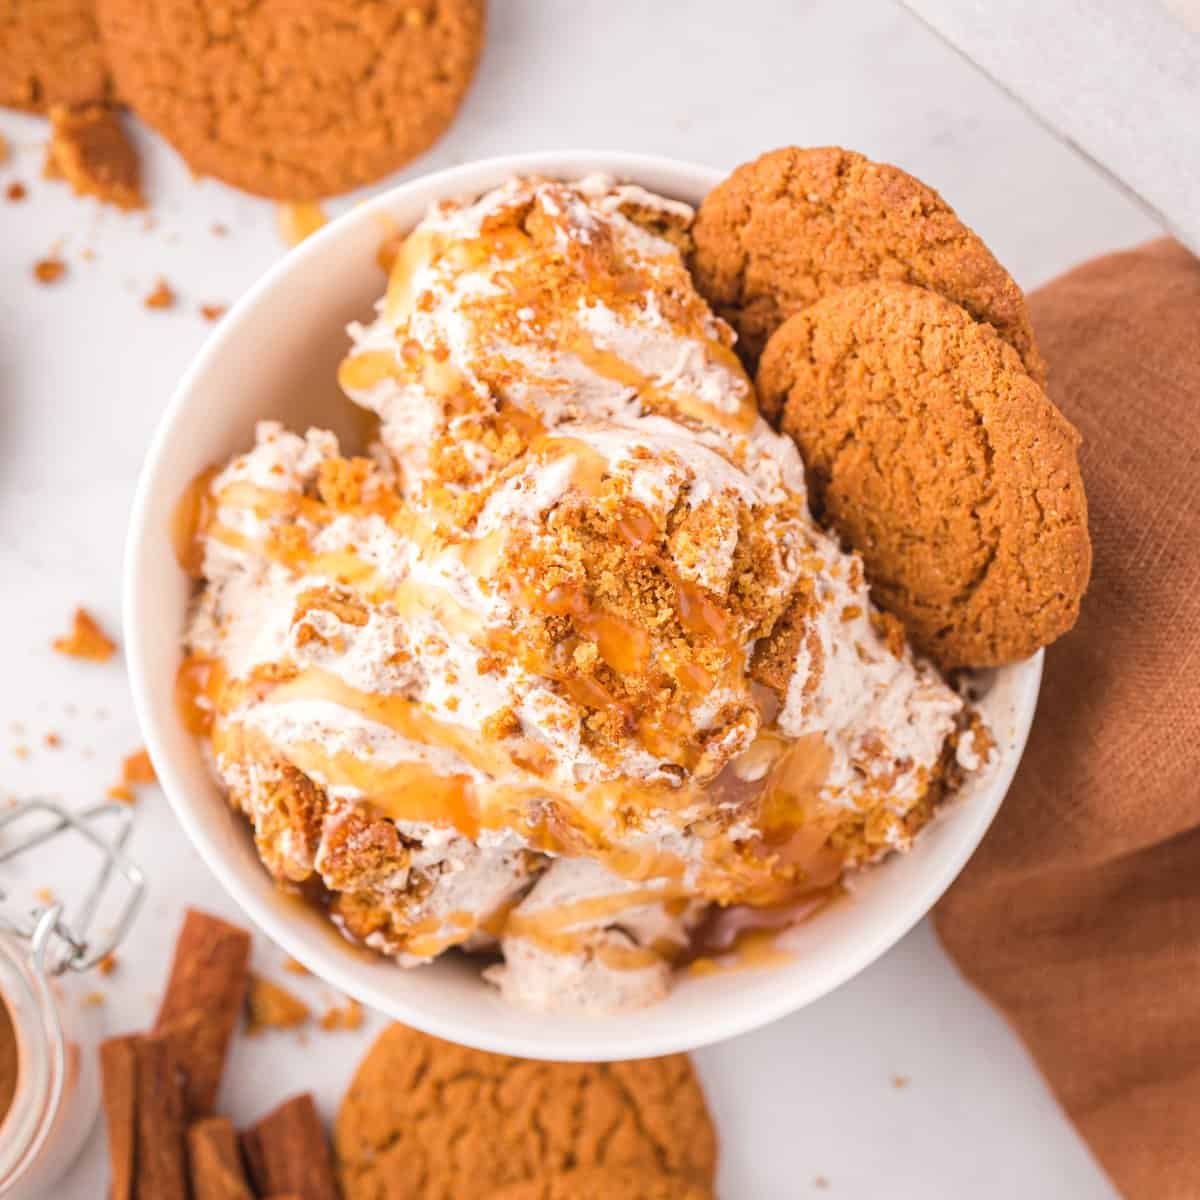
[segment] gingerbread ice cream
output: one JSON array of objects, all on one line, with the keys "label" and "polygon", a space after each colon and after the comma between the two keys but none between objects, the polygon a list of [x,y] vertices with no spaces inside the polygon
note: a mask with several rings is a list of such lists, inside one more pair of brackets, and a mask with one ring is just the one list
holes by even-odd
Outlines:
[{"label": "gingerbread ice cream", "polygon": [[471,203],[438,205],[403,244],[375,321],[355,327],[339,381],[351,399],[380,418],[368,457],[346,457],[333,434],[260,424],[255,447],[193,489],[188,563],[203,581],[189,631],[180,697],[233,803],[251,819],[262,859],[278,880],[321,901],[344,932],[409,966],[456,946],[504,956],[488,973],[517,1003],[608,1011],[660,999],[698,924],[713,906],[781,906],[800,901],[911,841],[960,772],[986,759],[986,736],[971,732],[963,701],[931,664],[912,655],[899,624],[872,607],[861,564],[812,521],[797,447],[765,423],[727,327],[697,294],[685,264],[692,211],[638,189],[595,177],[572,184],[518,178]]}]

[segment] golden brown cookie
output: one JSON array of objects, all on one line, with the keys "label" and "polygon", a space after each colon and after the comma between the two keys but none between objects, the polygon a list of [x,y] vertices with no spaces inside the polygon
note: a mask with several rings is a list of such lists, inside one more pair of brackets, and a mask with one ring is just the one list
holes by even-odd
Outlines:
[{"label": "golden brown cookie", "polygon": [[712,1200],[713,1194],[709,1187],[683,1177],[667,1175],[648,1168],[598,1168],[576,1169],[557,1174],[506,1186],[491,1194],[488,1200]]},{"label": "golden brown cookie", "polygon": [[796,441],[806,464],[813,513],[861,554],[875,599],[902,620],[915,645],[946,667],[995,665],[1022,659],[1067,631],[1075,622],[1091,563],[1086,504],[1077,461],[1078,434],[1026,372],[1015,352],[987,325],[976,322],[958,305],[928,290],[903,283],[873,282],[838,291],[790,318],[772,336],[762,357],[757,380],[762,405]]},{"label": "golden brown cookie", "polygon": [[381,1035],[360,1065],[336,1118],[334,1141],[346,1200],[383,1200],[395,1196],[420,1196],[427,1200],[475,1200],[507,1186],[583,1168],[639,1167],[710,1186],[716,1166],[716,1138],[701,1088],[687,1056],[608,1064],[573,1064],[532,1061],[491,1054],[444,1042],[395,1024]]},{"label": "golden brown cookie", "polygon": [[213,176],[251,192],[288,201],[312,200],[364,185],[390,173],[430,146],[451,122],[475,69],[483,37],[483,0],[329,0],[309,5],[277,0],[229,5],[211,0],[97,0],[100,27],[122,97],[176,147],[195,172]]},{"label": "golden brown cookie", "polygon": [[47,110],[52,104],[77,105],[111,101],[111,82],[95,18],[94,0],[0,0],[0,105],[39,112]]},{"label": "golden brown cookie", "polygon": [[756,360],[771,333],[789,316],[838,289],[877,278],[918,284],[961,304],[975,319],[989,323],[1018,351],[1033,379],[1044,383],[1045,367],[1037,348],[1022,292],[975,233],[963,224],[938,193],[900,169],[837,147],[802,149],[792,147],[773,151],[739,167],[704,199],[694,224],[695,252],[692,263],[698,287],[720,315],[737,329],[742,349],[750,362]]}]

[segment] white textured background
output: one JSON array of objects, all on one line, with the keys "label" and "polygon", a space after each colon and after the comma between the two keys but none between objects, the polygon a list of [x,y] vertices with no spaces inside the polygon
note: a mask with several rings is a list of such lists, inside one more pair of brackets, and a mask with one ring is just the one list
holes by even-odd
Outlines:
[{"label": "white textured background", "polygon": [[[144,138],[155,225],[96,208],[39,179],[43,128],[38,121],[0,112],[0,130],[17,148],[0,181],[24,180],[32,193],[23,206],[0,202],[0,787],[13,795],[45,790],[78,802],[98,798],[139,739],[119,661],[103,667],[69,662],[47,650],[75,603],[85,603],[116,629],[123,527],[143,449],[175,381],[208,332],[196,305],[232,301],[283,251],[272,207],[209,182],[197,183],[165,147]],[[478,82],[453,130],[416,171],[497,153],[572,146],[647,151],[729,166],[774,145],[841,143],[909,168],[941,190],[1028,288],[1084,257],[1153,236],[1156,227],[1122,192],[1064,146],[911,16],[887,3],[660,2],[493,0],[491,33]],[[722,1196],[736,1200],[788,1200],[813,1194],[846,1198],[1105,1198],[1113,1195],[1008,1030],[956,976],[925,924],[857,980],[800,1014],[698,1056],[723,1139]],[[97,984],[107,995],[103,1017],[113,1032],[138,1026],[151,1015],[182,905],[190,902],[238,916],[174,825],[163,797],[150,790],[141,801],[134,851],[150,875],[151,895],[117,973]],[[236,1044],[223,1105],[237,1120],[248,1121],[292,1089],[311,1086],[331,1113],[369,1032],[312,1036],[301,1054],[288,1033]],[[58,1195],[63,1200],[94,1200],[104,1192],[104,1145],[97,1135]],[[34,284],[30,265],[58,244],[70,267],[53,288]],[[180,304],[171,312],[147,312],[140,301],[161,274],[179,291]],[[72,868],[71,856],[56,853],[23,873],[31,885],[49,885]],[[319,1005],[326,991],[318,982],[285,976]],[[278,956],[260,937],[256,961],[270,972]],[[40,746],[51,729],[65,738],[58,751]],[[228,238],[211,234],[214,221],[230,226]]]}]

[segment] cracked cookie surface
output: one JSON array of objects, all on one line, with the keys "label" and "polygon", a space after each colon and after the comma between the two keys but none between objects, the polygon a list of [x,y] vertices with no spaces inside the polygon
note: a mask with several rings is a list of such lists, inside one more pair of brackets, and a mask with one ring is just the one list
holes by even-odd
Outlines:
[{"label": "cracked cookie surface", "polygon": [[419,1195],[429,1200],[480,1200],[507,1186],[575,1170],[637,1166],[710,1186],[715,1168],[716,1139],[702,1090],[686,1055],[624,1063],[557,1063],[509,1058],[447,1043],[395,1024],[381,1035],[360,1065],[337,1116],[333,1137],[346,1200],[383,1200],[395,1196]]},{"label": "cracked cookie surface", "polygon": [[96,22],[94,0],[0,0],[0,105],[44,113],[53,104],[73,106],[111,101],[111,82]]},{"label": "cracked cookie surface", "polygon": [[861,554],[876,602],[903,621],[915,645],[945,667],[996,665],[1025,658],[1073,626],[1091,567],[1086,504],[1077,461],[1078,434],[1025,371],[1014,351],[988,326],[976,322],[959,306],[932,292],[906,284],[875,282],[841,290],[790,318],[771,336],[759,366],[758,385],[762,406],[796,441],[804,458],[814,514]]},{"label": "cracked cookie surface", "polygon": [[218,178],[250,192],[289,201],[311,200],[363,186],[393,171],[430,146],[451,122],[474,72],[483,37],[484,0],[329,0],[305,6],[286,0],[246,0],[232,5],[186,0],[98,0],[100,26],[122,96],[177,149],[195,172]]},{"label": "cracked cookie surface", "polygon": [[840,288],[878,278],[921,285],[962,305],[977,320],[989,323],[1019,353],[1033,379],[1044,383],[1045,366],[1036,346],[1023,293],[976,234],[963,223],[935,190],[898,168],[837,147],[787,148],[772,151],[738,168],[706,197],[695,220],[693,268],[700,292],[738,332],[741,351],[754,362],[771,334],[791,315]]},{"label": "cracked cookie surface", "polygon": [[683,1177],[667,1175],[648,1169],[630,1168],[582,1168],[511,1185],[490,1194],[489,1200],[713,1200],[710,1188]]}]

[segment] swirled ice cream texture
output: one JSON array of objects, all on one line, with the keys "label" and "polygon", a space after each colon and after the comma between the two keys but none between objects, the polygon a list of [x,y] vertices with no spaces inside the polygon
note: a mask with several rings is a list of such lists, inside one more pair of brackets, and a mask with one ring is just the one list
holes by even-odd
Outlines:
[{"label": "swirled ice cream texture", "polygon": [[810,520],[798,452],[763,422],[727,329],[694,291],[684,260],[690,209],[608,181],[514,180],[471,203],[438,205],[402,245],[375,320],[356,326],[338,377],[348,397],[380,418],[368,457],[346,457],[332,434],[260,424],[254,448],[202,483],[193,498],[201,586],[189,633],[181,693],[232,801],[252,821],[262,859],[279,880],[319,897],[345,933],[411,964],[455,946],[503,954],[505,965],[491,974],[517,1003],[599,1009],[634,1007],[659,999],[706,906],[787,904],[910,842],[945,790],[964,704],[930,665],[912,657],[897,626],[873,610],[857,556],[845,553]]}]

